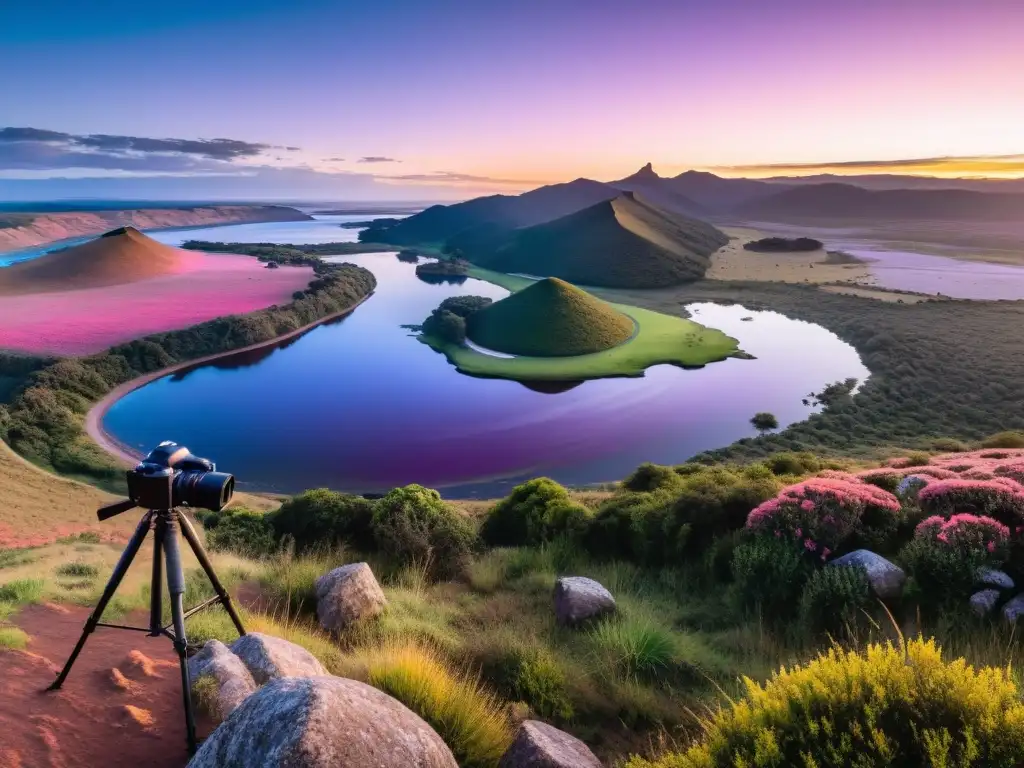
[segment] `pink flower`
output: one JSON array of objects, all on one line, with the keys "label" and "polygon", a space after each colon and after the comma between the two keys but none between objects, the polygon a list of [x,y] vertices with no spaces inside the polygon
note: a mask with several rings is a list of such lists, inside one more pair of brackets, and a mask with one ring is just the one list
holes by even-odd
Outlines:
[{"label": "pink flower", "polygon": [[808,538],[804,540],[804,545],[807,550],[812,552],[816,550],[817,544],[813,540]]},{"label": "pink flower", "polygon": [[987,545],[987,550],[991,553],[995,551],[995,543],[994,541],[990,541]]},{"label": "pink flower", "polygon": [[799,539],[802,535],[802,529],[800,528],[796,528],[794,532],[794,536]]},{"label": "pink flower", "polygon": [[823,547],[821,554],[822,560],[824,560],[831,554],[831,550],[827,547]]},{"label": "pink flower", "polygon": [[777,530],[775,531],[775,535],[777,538],[782,536],[782,532],[781,530]]},{"label": "pink flower", "polygon": [[805,499],[805,500],[801,502],[800,507],[805,511],[812,511],[815,505],[813,501],[809,499]]}]

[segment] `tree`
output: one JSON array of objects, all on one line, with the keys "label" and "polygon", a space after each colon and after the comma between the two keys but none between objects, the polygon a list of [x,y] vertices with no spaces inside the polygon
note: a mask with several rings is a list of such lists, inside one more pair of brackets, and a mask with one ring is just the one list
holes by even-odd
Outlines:
[{"label": "tree", "polygon": [[779,423],[777,418],[774,414],[767,412],[758,412],[749,421],[762,435],[779,427]]}]

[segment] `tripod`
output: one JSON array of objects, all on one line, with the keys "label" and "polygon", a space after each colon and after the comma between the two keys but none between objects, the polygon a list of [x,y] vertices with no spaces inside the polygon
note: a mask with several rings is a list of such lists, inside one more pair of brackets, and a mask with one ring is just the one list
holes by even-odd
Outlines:
[{"label": "tripod", "polygon": [[[245,630],[227,592],[221,583],[191,523],[185,515],[176,509],[149,509],[143,516],[116,565],[93,612],[86,621],[82,634],[58,677],[48,690],[60,689],[91,633],[98,627],[146,632],[150,637],[165,636],[171,639],[179,659],[189,754],[196,750],[195,720],[186,657],[188,647],[184,623],[187,618],[216,603],[222,603],[240,635],[245,635]],[[152,571],[149,628],[102,623],[101,617],[151,529],[154,534],[154,551]],[[214,588],[215,596],[188,610],[183,610],[184,579],[178,537],[179,530],[191,548]],[[163,565],[161,556],[165,558],[167,588],[170,598],[171,624],[162,625]],[[106,519],[136,506],[127,500],[102,508],[99,512],[100,520]]]}]

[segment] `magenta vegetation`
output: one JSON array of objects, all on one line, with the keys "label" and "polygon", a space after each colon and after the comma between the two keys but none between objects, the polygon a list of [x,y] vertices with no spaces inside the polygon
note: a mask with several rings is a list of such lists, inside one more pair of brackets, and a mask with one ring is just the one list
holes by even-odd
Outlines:
[{"label": "magenta vegetation", "polygon": [[964,513],[954,515],[948,519],[937,515],[925,519],[915,528],[915,539],[942,548],[953,550],[966,557],[1000,563],[1008,558],[1011,530],[993,518]]},{"label": "magenta vegetation", "polygon": [[80,355],[98,352],[118,343],[150,334],[189,326],[224,315],[241,314],[290,301],[293,293],[306,288],[314,275],[309,267],[285,267],[270,271],[253,257],[213,254],[195,254],[178,273],[121,285],[81,290],[0,297],[0,348],[36,354]]}]

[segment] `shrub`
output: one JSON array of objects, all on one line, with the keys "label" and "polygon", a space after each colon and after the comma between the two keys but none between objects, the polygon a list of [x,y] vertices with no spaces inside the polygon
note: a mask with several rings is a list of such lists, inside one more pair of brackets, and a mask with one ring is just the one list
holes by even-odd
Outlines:
[{"label": "shrub", "polygon": [[17,579],[0,586],[0,602],[9,603],[17,606],[38,603],[42,598],[44,586],[44,581],[37,579]]},{"label": "shrub", "polygon": [[466,322],[463,317],[446,310],[434,310],[422,324],[422,333],[434,337],[444,342],[462,346],[466,339]]},{"label": "shrub", "polygon": [[543,477],[531,480],[514,488],[511,494],[492,508],[481,527],[481,538],[490,546],[514,546],[537,545],[561,535],[577,536],[582,532],[591,516],[590,510],[573,501],[565,488],[549,478]]},{"label": "shrub", "polygon": [[757,412],[750,420],[751,425],[762,434],[778,428],[779,424],[777,417],[773,414],[769,412]]},{"label": "shrub", "polygon": [[59,576],[82,578],[93,578],[99,575],[99,571],[98,567],[92,564],[79,561],[74,561],[62,564],[55,569],[55,573]]},{"label": "shrub", "polygon": [[725,768],[729,766],[817,766],[821,768],[880,765],[929,767],[944,766],[1011,768],[1024,762],[1024,706],[1009,670],[986,667],[975,669],[962,659],[946,662],[933,641],[915,640],[900,646],[871,644],[862,653],[834,648],[805,665],[779,671],[764,685],[745,678],[746,697],[707,720],[703,740],[686,751],[651,762],[634,757],[627,768]]},{"label": "shrub", "polygon": [[784,452],[771,455],[765,459],[765,463],[775,475],[806,475],[816,473],[822,469],[821,460],[812,453],[796,453]]},{"label": "shrub", "polygon": [[743,608],[758,610],[768,619],[784,619],[792,616],[799,605],[800,597],[813,567],[808,558],[801,552],[803,548],[800,543],[783,537],[757,537],[737,545],[733,553],[732,571],[734,583],[733,588],[737,601]]},{"label": "shrub", "polygon": [[862,611],[871,604],[870,584],[863,569],[858,567],[824,567],[813,572],[805,585],[800,604],[801,619],[805,627],[812,633],[826,632],[836,634],[849,627],[854,628],[859,621]]},{"label": "shrub", "polygon": [[512,740],[512,732],[502,702],[482,688],[479,681],[448,665],[433,651],[410,644],[390,644],[365,652],[370,684],[396,698],[432,726],[451,749],[459,765],[468,768],[495,768]]},{"label": "shrub", "polygon": [[1004,431],[999,433],[992,435],[981,442],[982,448],[994,448],[1017,449],[1024,448],[1024,432],[1018,431]]},{"label": "shrub", "polygon": [[329,549],[341,544],[348,544],[360,550],[372,550],[374,543],[371,527],[373,507],[371,502],[358,496],[348,495],[322,488],[306,491],[285,501],[269,518],[277,538],[287,535],[293,537],[297,551],[303,552],[315,549]]},{"label": "shrub", "polygon": [[903,457],[889,460],[886,465],[894,468],[901,469],[924,466],[929,464],[931,459],[930,455],[924,452],[913,452]]},{"label": "shrub", "polygon": [[622,482],[622,486],[628,491],[635,492],[651,492],[659,490],[675,490],[682,486],[683,482],[681,476],[674,468],[650,463],[644,463]]},{"label": "shrub", "polygon": [[608,559],[625,559],[646,562],[661,558],[664,547],[663,534],[664,520],[673,498],[671,493],[662,491],[648,493],[642,492],[619,493],[600,506],[586,531],[585,540],[586,549],[595,556]]},{"label": "shrub", "polygon": [[273,525],[266,514],[239,507],[223,510],[214,527],[206,529],[206,541],[210,550],[216,552],[234,552],[241,555],[259,558],[271,554],[276,548]]},{"label": "shrub", "polygon": [[918,495],[918,501],[925,513],[949,516],[957,512],[973,512],[994,517],[1007,524],[1016,526],[1024,522],[1024,486],[1006,477],[989,480],[959,479],[938,480],[921,489]]},{"label": "shrub", "polygon": [[428,569],[433,576],[448,577],[462,573],[476,542],[476,535],[468,520],[442,500],[437,491],[414,484],[394,489],[374,504],[372,523],[374,537],[380,550],[403,564],[415,564]]},{"label": "shrub", "polygon": [[932,449],[936,451],[947,452],[964,452],[969,450],[969,447],[961,441],[953,438],[936,438],[931,445]]},{"label": "shrub", "polygon": [[573,704],[568,694],[565,675],[555,658],[544,648],[534,645],[511,644],[503,648],[496,656],[484,662],[484,673],[502,695],[511,700],[524,702],[538,716],[547,720],[564,721],[571,720],[574,714]]}]

